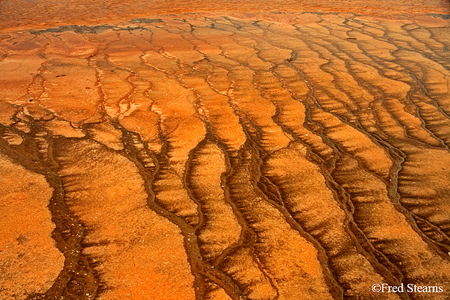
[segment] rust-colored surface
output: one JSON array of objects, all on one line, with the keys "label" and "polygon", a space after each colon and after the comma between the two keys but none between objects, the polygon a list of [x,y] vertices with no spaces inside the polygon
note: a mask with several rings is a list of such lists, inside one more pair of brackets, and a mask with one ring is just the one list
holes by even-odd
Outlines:
[{"label": "rust-colored surface", "polygon": [[0,288],[0,299],[234,299],[450,299],[450,9],[448,1],[317,1],[265,2],[195,1],[171,3],[160,1],[0,1]]}]

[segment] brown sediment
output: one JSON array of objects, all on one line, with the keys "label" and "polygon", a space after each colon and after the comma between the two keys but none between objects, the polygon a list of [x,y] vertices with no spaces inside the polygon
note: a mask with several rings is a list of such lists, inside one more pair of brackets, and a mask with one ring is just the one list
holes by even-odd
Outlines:
[{"label": "brown sediment", "polygon": [[[284,197],[286,207],[298,223],[317,240],[327,253],[329,267],[333,270],[337,281],[345,287],[345,297],[371,298],[371,282],[379,282],[390,278],[385,274],[383,266],[372,264],[376,261],[363,250],[357,241],[357,236],[348,229],[354,221],[348,218],[346,214],[352,213],[345,209],[345,203],[336,202],[331,191],[327,187],[326,178],[324,178],[319,167],[310,162],[307,158],[307,148],[298,144],[287,149],[280,150],[272,155],[267,161],[264,173],[279,187],[280,192]],[[285,160],[289,158],[293,163],[294,167],[285,164]],[[389,297],[398,298],[394,294]]]},{"label": "brown sediment", "polygon": [[2,175],[0,183],[2,187],[0,195],[1,203],[0,207],[1,213],[0,225],[2,229],[0,236],[0,267],[2,271],[0,278],[0,298],[5,299],[25,299],[29,295],[35,293],[44,293],[51,288],[64,266],[64,256],[58,249],[52,239],[52,232],[55,226],[52,222],[48,207],[53,191],[43,176],[26,169],[19,164],[13,162],[2,154],[0,167]]},{"label": "brown sediment", "polygon": [[[82,13],[85,2],[71,1],[64,16],[59,13],[64,7],[47,0],[23,12],[21,0],[0,2],[0,155],[1,181],[0,294],[2,299],[333,299],[448,299],[450,295],[450,172],[450,10],[445,1],[379,1],[371,3],[356,0],[345,6],[331,1],[284,3],[282,12],[276,3],[240,3],[213,1],[168,6],[158,2],[117,3],[100,13],[99,3],[91,4],[89,12]],[[404,291],[388,293],[373,290],[374,283],[405,287]],[[426,292],[406,291],[406,284],[434,288]],[[53,4],[46,14],[38,13]]]},{"label": "brown sediment", "polygon": [[183,238],[176,226],[147,207],[147,194],[145,190],[144,182],[135,166],[125,158],[94,142],[59,139],[55,145],[55,158],[60,164],[60,174],[66,194],[65,201],[72,212],[76,215],[88,230],[83,243],[83,254],[90,257],[102,283],[99,299],[114,299],[130,297],[135,299],[160,298],[170,294],[173,299],[192,299],[194,293],[192,284],[193,280],[183,246]]}]

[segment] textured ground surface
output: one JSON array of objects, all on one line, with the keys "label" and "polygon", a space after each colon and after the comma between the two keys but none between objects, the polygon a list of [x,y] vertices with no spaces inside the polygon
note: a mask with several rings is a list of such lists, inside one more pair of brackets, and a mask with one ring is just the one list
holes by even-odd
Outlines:
[{"label": "textured ground surface", "polygon": [[[170,5],[161,1],[36,1],[0,0],[0,299],[215,299],[450,299],[450,11],[448,1],[352,1],[264,2],[196,1]],[[404,286],[404,292],[378,292],[376,283],[393,287]]]}]

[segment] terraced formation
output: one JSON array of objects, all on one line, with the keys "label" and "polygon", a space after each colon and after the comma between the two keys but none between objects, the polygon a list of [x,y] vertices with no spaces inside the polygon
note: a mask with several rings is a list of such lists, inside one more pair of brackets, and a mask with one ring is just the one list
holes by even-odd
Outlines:
[{"label": "terraced formation", "polygon": [[448,1],[360,1],[252,2],[172,2],[129,1],[88,3],[83,0],[65,2],[12,0],[0,2],[0,299],[140,299],[182,300],[415,299],[450,299],[450,6]]}]

